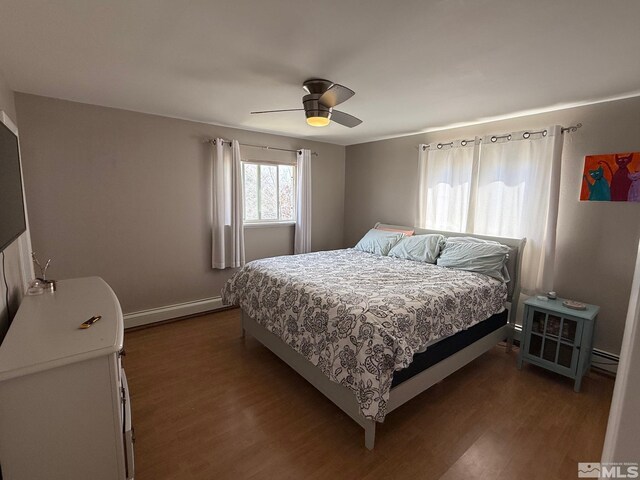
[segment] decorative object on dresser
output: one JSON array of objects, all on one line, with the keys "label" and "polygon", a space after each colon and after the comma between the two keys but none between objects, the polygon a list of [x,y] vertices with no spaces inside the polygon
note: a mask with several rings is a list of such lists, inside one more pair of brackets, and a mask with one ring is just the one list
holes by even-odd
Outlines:
[{"label": "decorative object on dresser", "polygon": [[522,368],[523,362],[527,362],[547,369],[574,379],[574,390],[579,393],[581,386],[582,378],[591,365],[591,356],[593,344],[593,335],[595,323],[599,310],[599,306],[584,304],[585,308],[581,310],[564,306],[565,299],[560,298],[542,301],[536,298],[529,298],[524,304],[523,336],[518,359],[518,369]]},{"label": "decorative object on dresser", "polygon": [[[100,277],[58,281],[57,291],[25,297],[0,348],[0,475],[5,480],[31,479],[64,480],[119,480],[132,479],[134,475],[133,434],[128,386],[121,362],[124,329],[121,308],[113,291]],[[85,321],[100,314],[101,320],[87,329],[78,328]]]},{"label": "decorative object on dresser", "polygon": [[40,287],[44,291],[56,291],[56,280],[51,280],[46,278],[47,271],[51,263],[51,259],[48,259],[43,267],[37,258],[36,254],[35,252],[31,252],[32,259],[34,264],[39,268],[41,275],[32,282],[32,287],[36,288]]}]

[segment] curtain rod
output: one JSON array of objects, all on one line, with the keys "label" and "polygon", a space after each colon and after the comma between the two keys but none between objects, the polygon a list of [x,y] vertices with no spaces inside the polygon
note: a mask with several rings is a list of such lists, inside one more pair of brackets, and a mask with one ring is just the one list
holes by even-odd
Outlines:
[{"label": "curtain rod", "polygon": [[[577,123],[576,125],[572,125],[567,127],[561,127],[561,133],[563,134],[568,132],[571,133],[575,132],[584,125],[581,123]],[[545,137],[547,132],[545,129],[540,131],[526,131],[522,134],[525,139],[529,138],[533,134],[543,134]],[[511,134],[507,134],[503,135],[493,135],[491,138],[491,142],[494,142],[502,138],[511,138]],[[439,149],[445,146],[453,146],[454,142],[450,142],[448,143],[439,143],[435,146]],[[465,146],[469,143],[473,143],[475,139],[469,140],[462,140],[460,145]],[[430,143],[423,146],[423,151],[430,147]]]},{"label": "curtain rod", "polygon": [[[276,147],[259,145],[247,144],[240,143],[240,146],[247,147],[264,149],[265,150],[272,150],[288,152],[297,153],[301,151],[301,149],[287,149]],[[209,139],[208,142],[213,145],[216,145],[216,139]],[[223,144],[225,143],[231,146],[231,141],[222,139]],[[318,153],[312,150],[311,155],[318,156]]]}]

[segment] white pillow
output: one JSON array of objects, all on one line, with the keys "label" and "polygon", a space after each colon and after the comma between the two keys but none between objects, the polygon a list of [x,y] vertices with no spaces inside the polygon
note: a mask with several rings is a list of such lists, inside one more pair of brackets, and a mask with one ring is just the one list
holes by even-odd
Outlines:
[{"label": "white pillow", "polygon": [[490,276],[506,283],[510,281],[509,275],[506,265],[510,248],[497,242],[478,239],[470,237],[451,237],[446,240],[446,243],[437,261],[437,265],[446,267],[481,273]]},{"label": "white pillow", "polygon": [[370,229],[354,248],[361,251],[386,256],[394,245],[405,236],[403,233],[393,232],[376,229]]},{"label": "white pillow", "polygon": [[445,244],[445,236],[438,234],[426,234],[424,235],[406,236],[393,246],[388,255],[393,257],[422,262],[434,264],[442,248]]}]

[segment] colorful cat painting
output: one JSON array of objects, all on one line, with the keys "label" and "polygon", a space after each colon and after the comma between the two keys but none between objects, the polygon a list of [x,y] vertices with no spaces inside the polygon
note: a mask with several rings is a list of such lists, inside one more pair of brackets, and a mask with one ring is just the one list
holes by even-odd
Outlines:
[{"label": "colorful cat painting", "polygon": [[630,153],[623,153],[586,156],[583,173],[583,178],[580,196],[581,200],[588,201],[640,202],[640,151]]},{"label": "colorful cat painting", "polygon": [[601,165],[595,170],[589,170],[589,176],[593,179],[593,183],[591,183],[586,175],[583,176],[585,181],[586,181],[589,189],[589,193],[588,200],[593,201],[611,201],[611,192],[609,184],[604,176],[604,171]]},{"label": "colorful cat painting", "polygon": [[615,156],[615,162],[617,166],[617,170],[614,173],[609,164],[610,163],[602,162],[609,170],[612,177],[611,182],[611,201],[627,201],[630,187],[632,182],[629,176],[628,166],[631,162],[633,158],[633,154],[629,154],[625,156],[617,154]]},{"label": "colorful cat painting", "polygon": [[640,202],[640,171],[628,174],[628,178],[632,181],[630,188],[629,187],[628,200],[630,202]]}]

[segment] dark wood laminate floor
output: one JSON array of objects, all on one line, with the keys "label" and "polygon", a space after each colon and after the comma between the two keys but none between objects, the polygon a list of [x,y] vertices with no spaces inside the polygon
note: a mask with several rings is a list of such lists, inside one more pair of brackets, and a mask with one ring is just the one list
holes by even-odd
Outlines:
[{"label": "dark wood laminate floor", "polygon": [[227,311],[125,333],[126,369],[132,397],[133,419],[136,432],[136,480],[189,479],[488,479],[528,479],[561,480],[577,478],[577,461],[597,461],[600,457],[614,380],[592,372],[584,381],[582,394],[574,394],[571,381],[531,366],[516,370],[516,351],[508,354],[498,346],[392,413],[377,430],[375,451],[365,450],[363,430],[307,382],[255,340],[240,338],[239,309]]}]

